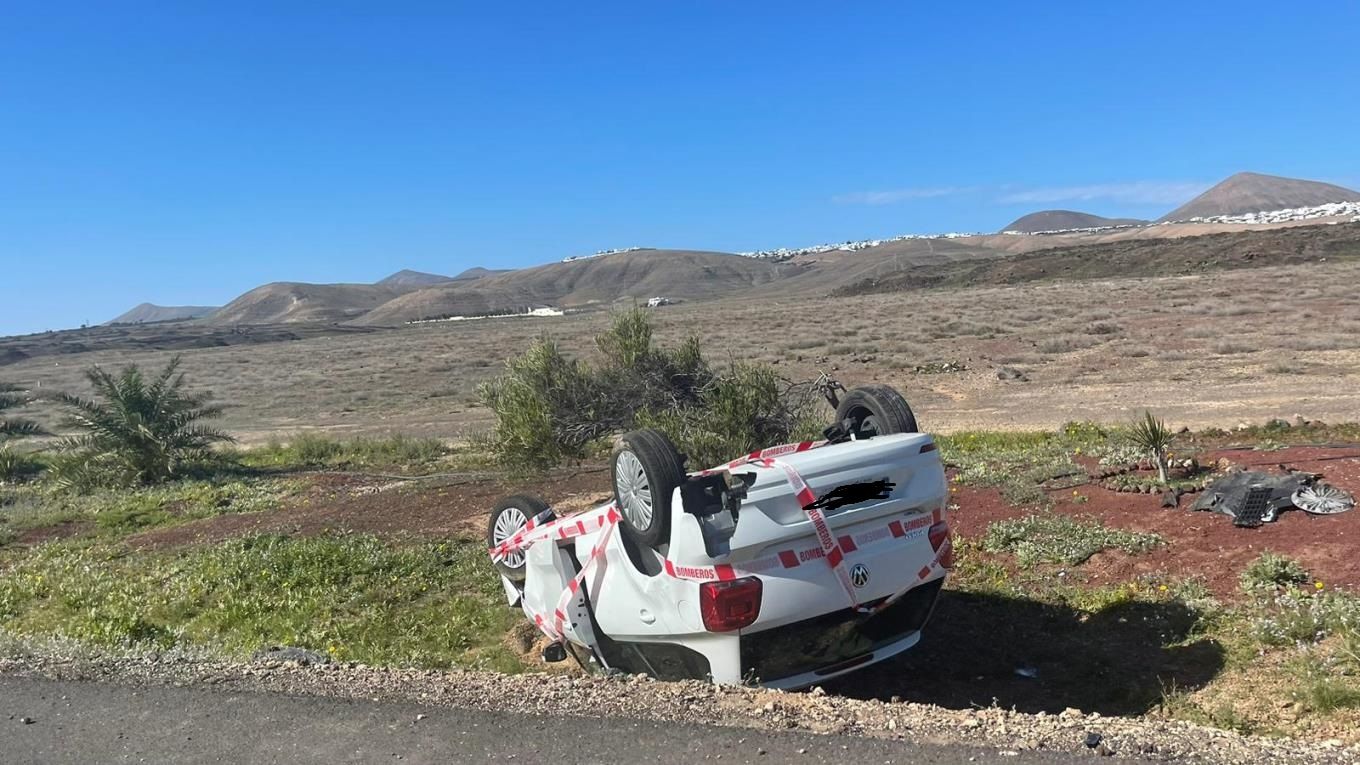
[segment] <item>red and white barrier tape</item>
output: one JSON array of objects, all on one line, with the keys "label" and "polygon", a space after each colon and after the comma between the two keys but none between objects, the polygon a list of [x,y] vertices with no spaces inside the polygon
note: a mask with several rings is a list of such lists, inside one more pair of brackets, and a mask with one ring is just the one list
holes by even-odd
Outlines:
[{"label": "red and white barrier tape", "polygon": [[602,530],[616,523],[620,517],[615,505],[611,503],[592,510],[543,522],[542,520],[548,511],[539,515],[510,537],[488,550],[493,562],[499,562],[508,554],[523,550],[535,543],[544,539],[565,540]]},{"label": "red and white barrier tape", "polygon": [[698,472],[692,475],[705,476],[719,473],[755,462],[803,452],[823,446],[830,442],[824,440],[799,442],[779,445],[756,451],[719,466]]}]

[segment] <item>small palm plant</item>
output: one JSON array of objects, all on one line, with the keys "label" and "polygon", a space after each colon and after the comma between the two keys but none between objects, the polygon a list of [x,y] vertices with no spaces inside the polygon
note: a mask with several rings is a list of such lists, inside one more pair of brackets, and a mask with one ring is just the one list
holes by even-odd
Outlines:
[{"label": "small palm plant", "polygon": [[96,366],[85,372],[96,393],[92,399],[62,393],[56,399],[70,411],[66,425],[82,433],[63,442],[63,448],[72,453],[68,464],[83,484],[102,474],[105,479],[115,481],[130,479],[146,483],[161,481],[174,476],[185,464],[205,458],[214,443],[233,441],[228,434],[197,423],[220,416],[223,409],[208,403],[209,396],[185,392],[185,374],[179,373],[180,357],[174,357],[154,379],[148,380],[136,365],[125,366],[116,376]]},{"label": "small palm plant", "polygon": [[26,419],[4,416],[4,411],[20,407],[30,401],[21,387],[8,383],[0,382],[0,441],[8,440],[43,434],[42,428],[35,422]]},{"label": "small palm plant", "polygon": [[29,398],[23,389],[13,384],[0,382],[0,481],[17,480],[39,469],[29,456],[11,450],[7,442],[30,436],[45,435],[44,431],[39,424],[31,420],[4,415],[5,411],[21,407],[29,402]]},{"label": "small palm plant", "polygon": [[1130,439],[1135,447],[1148,454],[1156,466],[1160,481],[1165,484],[1169,479],[1169,464],[1168,455],[1173,436],[1163,421],[1153,416],[1150,411],[1145,410],[1143,417],[1133,423],[1130,433]]}]

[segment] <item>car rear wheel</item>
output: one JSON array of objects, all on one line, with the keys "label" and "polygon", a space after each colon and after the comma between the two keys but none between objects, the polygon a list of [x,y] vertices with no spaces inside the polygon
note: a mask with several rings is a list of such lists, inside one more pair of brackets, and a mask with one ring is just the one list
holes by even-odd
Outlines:
[{"label": "car rear wheel", "polygon": [[668,542],[672,494],[685,479],[684,458],[664,434],[657,430],[645,429],[624,434],[613,450],[611,458],[611,474],[615,500],[622,518],[623,531],[635,542],[653,549]]},{"label": "car rear wheel", "polygon": [[[554,518],[547,503],[538,497],[530,495],[513,495],[500,500],[495,506],[489,517],[487,535],[488,549],[493,549],[525,527],[529,520],[547,511],[547,516],[539,520],[539,524]],[[525,558],[523,550],[507,554],[495,565],[506,578],[518,583],[525,581]]]},{"label": "car rear wheel", "polygon": [[836,422],[844,424],[852,435],[860,438],[899,433],[918,433],[918,426],[913,413],[905,398],[896,389],[886,385],[868,385],[852,389],[842,398],[836,412]]}]

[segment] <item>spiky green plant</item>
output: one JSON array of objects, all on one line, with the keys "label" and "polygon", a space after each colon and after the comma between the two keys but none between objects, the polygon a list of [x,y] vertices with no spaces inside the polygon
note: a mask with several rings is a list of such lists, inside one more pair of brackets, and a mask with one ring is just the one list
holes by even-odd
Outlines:
[{"label": "spiky green plant", "polygon": [[1150,411],[1145,410],[1143,417],[1134,422],[1130,431],[1130,439],[1134,446],[1148,455],[1157,467],[1160,482],[1166,483],[1169,479],[1168,472],[1169,468],[1168,455],[1173,438],[1173,434],[1163,421],[1153,416]]},{"label": "spiky green plant", "polygon": [[45,435],[43,428],[36,422],[27,419],[9,416],[4,416],[4,412],[26,405],[31,400],[24,389],[13,384],[0,382],[0,482],[19,480],[42,469],[29,455],[14,451],[8,446],[9,441],[36,435]]},{"label": "spiky green plant", "polygon": [[185,392],[185,375],[179,372],[180,358],[176,356],[150,381],[136,365],[127,365],[116,376],[96,366],[85,372],[96,393],[93,399],[63,393],[55,398],[70,411],[65,424],[81,433],[62,442],[74,475],[81,477],[80,483],[89,483],[95,472],[120,480],[126,478],[146,483],[164,480],[178,473],[185,464],[206,458],[213,443],[233,441],[228,434],[197,423],[220,416],[222,408],[208,403],[209,395]]}]

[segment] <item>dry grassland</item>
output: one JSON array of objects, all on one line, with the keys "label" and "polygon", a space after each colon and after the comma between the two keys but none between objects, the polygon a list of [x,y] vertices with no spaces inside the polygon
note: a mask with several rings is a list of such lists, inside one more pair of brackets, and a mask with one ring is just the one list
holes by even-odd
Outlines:
[{"label": "dry grassland", "polygon": [[[729,300],[670,306],[657,311],[663,340],[698,332],[710,357],[775,362],[790,379],[831,371],[848,384],[875,381],[898,385],[913,402],[924,428],[940,431],[1051,427],[1070,420],[1122,421],[1147,406],[1177,425],[1226,427],[1272,417],[1347,420],[1360,419],[1360,263],[1332,262],[1183,276],[906,292],[847,298]],[[185,366],[195,384],[209,389],[230,408],[223,424],[248,442],[312,428],[343,434],[396,432],[463,439],[487,425],[487,413],[476,404],[476,388],[534,336],[546,332],[575,353],[590,356],[593,335],[607,323],[606,311],[552,319],[506,319],[428,324],[358,335],[324,335],[293,341],[183,351]],[[91,364],[162,364],[174,351],[94,351],[36,358],[0,367],[0,378],[51,390],[83,390],[82,369]],[[929,373],[930,364],[962,363],[966,371]],[[1002,366],[1020,371],[1028,381],[998,379]]]}]

